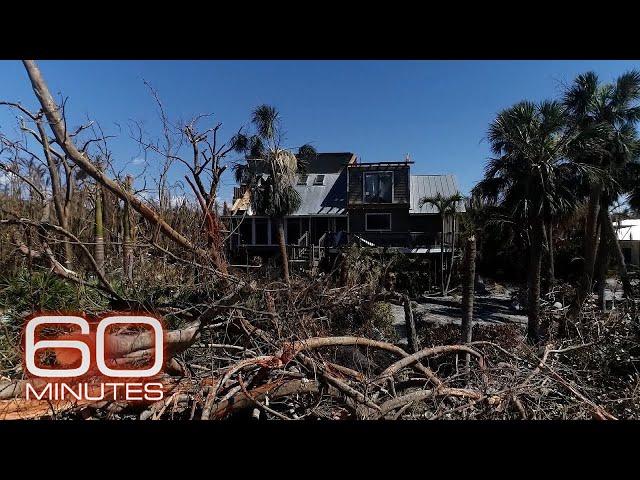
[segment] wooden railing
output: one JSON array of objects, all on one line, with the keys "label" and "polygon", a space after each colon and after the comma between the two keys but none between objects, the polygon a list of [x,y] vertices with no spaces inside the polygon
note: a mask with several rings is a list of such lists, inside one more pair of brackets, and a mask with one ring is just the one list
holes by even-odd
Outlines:
[{"label": "wooden railing", "polygon": [[[414,248],[437,248],[441,246],[441,236],[440,232],[434,233],[410,232],[406,233],[400,232],[358,232],[347,234],[347,244],[357,244],[363,246],[382,246],[380,247],[388,246]],[[445,232],[444,239],[445,250],[451,248],[452,239],[453,237],[452,232]]]}]

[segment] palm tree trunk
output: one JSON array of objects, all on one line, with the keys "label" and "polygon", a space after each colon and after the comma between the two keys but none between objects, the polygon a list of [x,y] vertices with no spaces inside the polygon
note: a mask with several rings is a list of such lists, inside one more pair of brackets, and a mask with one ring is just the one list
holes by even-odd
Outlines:
[{"label": "palm tree trunk", "polygon": [[598,242],[597,226],[600,207],[600,202],[602,190],[602,185],[598,182],[591,186],[588,204],[588,210],[585,229],[584,252],[584,268],[578,295],[578,309],[591,292],[593,275]]},{"label": "palm tree trunk", "polygon": [[530,255],[528,285],[528,314],[527,339],[532,343],[538,343],[540,339],[539,333],[540,317],[540,302],[541,280],[542,253],[543,251],[542,243],[543,233],[543,223],[541,219],[537,218],[533,220],[530,247]]},{"label": "palm tree trunk", "polygon": [[[596,260],[594,275],[597,283],[598,301],[598,306],[602,311],[606,311],[606,305],[605,294],[607,273],[609,261],[609,249],[607,236],[603,234],[600,240]],[[604,231],[601,225],[601,231]],[[602,208],[600,212],[604,211]]]},{"label": "palm tree trunk", "polygon": [[547,227],[548,263],[548,277],[549,287],[552,288],[555,283],[555,268],[554,247],[553,224],[550,220]]},{"label": "palm tree trunk", "polygon": [[405,319],[405,324],[408,342],[408,348],[410,353],[416,353],[419,349],[418,339],[416,331],[414,318],[411,306],[411,303],[408,295],[403,295],[403,303]]},{"label": "palm tree trunk", "polygon": [[472,326],[474,298],[475,270],[476,244],[475,236],[473,235],[467,239],[465,250],[464,259],[462,291],[462,334],[461,343],[469,343],[472,339]]},{"label": "palm tree trunk", "polygon": [[95,231],[94,235],[95,251],[94,255],[96,263],[100,273],[104,274],[104,263],[105,259],[104,252],[104,241],[103,218],[102,191],[100,185],[96,184],[95,203]]},{"label": "palm tree trunk", "polygon": [[445,296],[444,262],[444,247],[445,243],[444,238],[445,222],[445,218],[444,213],[441,213],[441,244],[440,261],[441,259],[440,266],[440,274],[441,292],[441,296]]},{"label": "palm tree trunk", "polygon": [[[467,240],[465,249],[464,258],[462,292],[462,304],[461,343],[470,343],[472,339],[473,313],[474,299],[475,273],[476,247],[475,235],[471,235]],[[470,358],[468,353],[465,358],[465,369],[468,369]]]},{"label": "palm tree trunk", "polygon": [[284,228],[284,222],[283,218],[277,218],[278,239],[281,257],[282,263],[283,278],[286,283],[290,285],[289,269],[288,258],[286,247]]},{"label": "palm tree trunk", "polygon": [[623,284],[624,295],[628,298],[630,298],[632,294],[632,290],[627,271],[625,258],[619,241],[617,235],[613,226],[611,218],[607,210],[602,228],[604,232],[604,236],[608,238],[609,245],[613,247],[613,252],[615,254],[621,280]]},{"label": "palm tree trunk", "polygon": [[451,260],[447,277],[447,280],[445,286],[445,294],[447,294],[449,290],[452,275],[454,260],[455,250],[456,228],[456,218],[454,213],[452,217],[452,235],[451,246],[452,250],[451,255]]}]

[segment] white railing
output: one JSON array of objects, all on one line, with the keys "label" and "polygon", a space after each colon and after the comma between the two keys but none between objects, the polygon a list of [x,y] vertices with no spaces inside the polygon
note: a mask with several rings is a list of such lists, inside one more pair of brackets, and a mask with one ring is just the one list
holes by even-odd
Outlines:
[{"label": "white railing", "polygon": [[298,240],[297,245],[300,246],[308,246],[309,244],[309,237],[308,233],[310,232],[305,232]]},{"label": "white railing", "polygon": [[327,232],[325,232],[320,238],[318,241],[318,246],[322,248],[324,248],[327,234]]}]

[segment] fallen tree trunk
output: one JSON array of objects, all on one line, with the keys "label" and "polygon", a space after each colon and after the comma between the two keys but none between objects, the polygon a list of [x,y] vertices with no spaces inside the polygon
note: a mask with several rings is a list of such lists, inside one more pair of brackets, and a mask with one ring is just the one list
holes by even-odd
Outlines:
[{"label": "fallen tree trunk", "polygon": [[462,345],[443,345],[445,346],[440,346],[423,349],[416,353],[408,356],[396,362],[383,371],[379,378],[383,378],[391,376],[399,371],[403,368],[410,366],[424,358],[445,353],[460,352],[466,352],[477,358],[481,368],[484,368],[484,363],[483,356],[475,350],[469,347]]},{"label": "fallen tree trunk", "polygon": [[[361,337],[343,336],[338,337],[314,337],[306,339],[285,347],[280,355],[288,355],[288,359],[295,357],[298,353],[324,347],[339,346],[358,346],[375,348],[385,350],[403,358],[409,357],[409,354],[401,348],[389,343]],[[442,381],[428,368],[419,363],[413,362],[412,367],[423,374],[436,385],[441,385]]]},{"label": "fallen tree trunk", "polygon": [[[104,388],[104,395],[98,400],[83,399],[61,400],[39,399],[29,400],[22,397],[26,394],[26,386],[29,382],[37,391],[47,383],[43,380],[37,379],[32,381],[23,380],[12,382],[0,383],[0,420],[30,419],[53,416],[87,407],[102,408],[111,403],[121,403],[125,406],[128,402],[116,400],[112,398],[115,394],[113,388]],[[152,381],[163,384],[165,394],[170,394],[177,384],[177,379],[163,375]],[[145,405],[153,403],[152,401],[142,400],[136,400],[136,404]],[[90,396],[96,396],[97,385],[94,385]],[[14,396],[7,396],[10,392]]]},{"label": "fallen tree trunk", "polygon": [[215,405],[210,414],[210,418],[214,419],[224,417],[234,412],[254,406],[256,401],[263,402],[267,397],[272,400],[293,395],[308,393],[318,393],[322,390],[319,381],[303,380],[296,380],[284,381],[280,380],[268,384],[262,385],[248,392],[251,397],[248,397],[242,390],[230,398],[223,401]]},{"label": "fallen tree trunk", "polygon": [[381,405],[380,417],[384,417],[393,410],[415,402],[422,401],[435,396],[454,396],[475,399],[473,400],[478,400],[482,398],[482,394],[468,389],[452,388],[441,388],[439,389],[418,390],[392,399],[387,401]]}]

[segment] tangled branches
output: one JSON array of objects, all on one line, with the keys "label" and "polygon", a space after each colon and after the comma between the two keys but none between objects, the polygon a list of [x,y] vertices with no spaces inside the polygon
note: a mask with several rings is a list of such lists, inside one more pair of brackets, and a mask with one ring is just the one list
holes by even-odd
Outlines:
[{"label": "tangled branches", "polygon": [[[335,288],[330,282],[316,279],[311,286],[302,281],[294,282],[291,293],[275,282],[260,288],[243,285],[202,309],[197,319],[168,334],[172,360],[161,380],[166,388],[165,397],[159,402],[79,402],[54,405],[22,400],[23,393],[19,381],[0,382],[0,409],[4,418],[55,417],[59,418],[96,417],[153,419],[168,418],[209,420],[251,415],[268,419],[412,419],[470,418],[509,419],[578,418],[615,419],[625,414],[625,408],[637,401],[637,393],[617,391],[628,398],[603,397],[596,387],[602,377],[587,379],[603,366],[594,357],[602,346],[601,332],[620,334],[626,328],[626,341],[634,343],[636,334],[630,326],[628,314],[601,319],[582,334],[590,340],[576,343],[567,338],[562,345],[557,340],[536,351],[520,340],[516,345],[496,339],[476,341],[466,345],[430,345],[411,355],[393,342],[359,336],[334,336],[332,326],[338,306],[355,310],[363,303],[374,301],[376,297],[362,294],[372,285]],[[140,339],[119,345],[121,354],[130,358],[153,354],[150,342]],[[464,358],[468,353],[474,360],[467,370]]]}]

